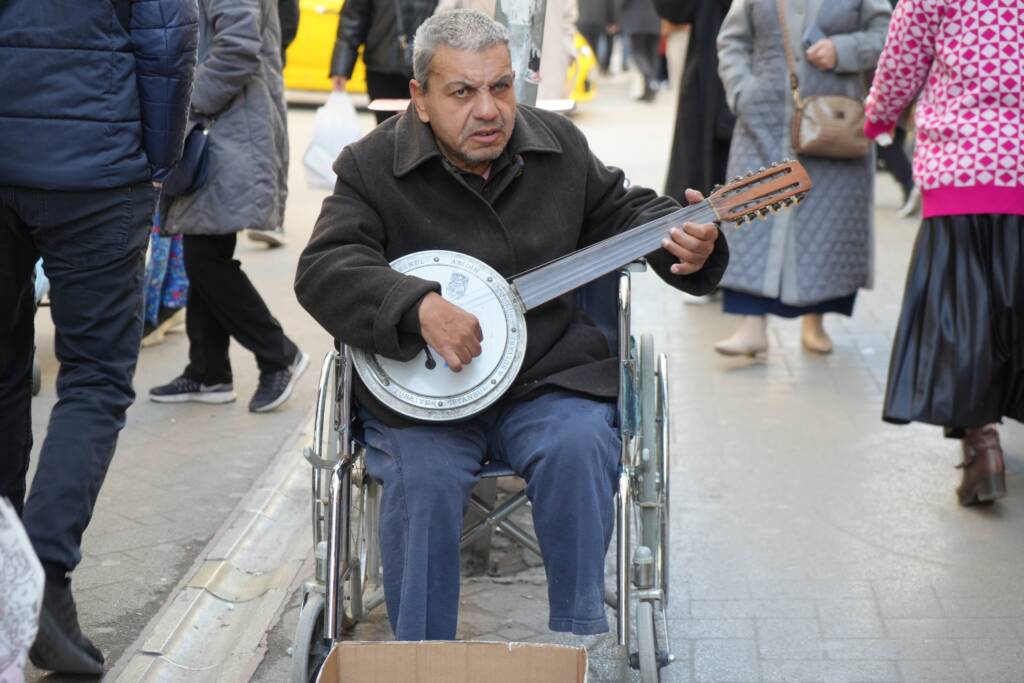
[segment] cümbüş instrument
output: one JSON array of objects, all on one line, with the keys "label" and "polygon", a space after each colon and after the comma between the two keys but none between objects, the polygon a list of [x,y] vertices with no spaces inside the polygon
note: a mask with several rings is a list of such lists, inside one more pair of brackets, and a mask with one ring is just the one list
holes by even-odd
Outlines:
[{"label": "c\u00fcmb\u00fc\u015f instrument", "polygon": [[734,179],[726,185],[718,187],[706,199],[535,268],[508,281],[490,266],[468,255],[446,250],[421,251],[403,256],[389,264],[398,272],[441,283],[443,297],[477,317],[484,335],[482,353],[458,373],[449,370],[437,352],[426,346],[414,359],[402,362],[357,349],[353,353],[353,365],[369,391],[382,403],[399,414],[422,421],[440,422],[464,419],[485,410],[502,396],[518,375],[526,352],[526,312],[660,248],[671,227],[682,227],[683,223],[732,222],[738,226],[799,203],[812,184],[800,162],[786,161]]}]

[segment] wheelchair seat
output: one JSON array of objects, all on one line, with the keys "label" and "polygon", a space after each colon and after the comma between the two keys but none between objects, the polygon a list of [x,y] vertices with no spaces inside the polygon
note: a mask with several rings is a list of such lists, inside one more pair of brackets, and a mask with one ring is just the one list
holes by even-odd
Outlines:
[{"label": "wheelchair seat", "polygon": [[506,463],[499,461],[487,460],[480,474],[481,479],[496,478],[511,476],[518,476]]}]

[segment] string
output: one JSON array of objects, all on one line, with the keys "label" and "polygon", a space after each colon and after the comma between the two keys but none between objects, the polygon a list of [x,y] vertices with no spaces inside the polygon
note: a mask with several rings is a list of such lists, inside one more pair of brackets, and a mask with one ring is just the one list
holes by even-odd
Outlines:
[{"label": "string", "polygon": [[[680,227],[687,222],[708,222],[718,218],[705,201],[681,209],[616,235],[513,276],[508,280],[516,287],[526,311],[558,297],[658,249],[672,227]],[[459,307],[470,311],[476,307],[491,300],[494,295],[489,291],[484,291],[458,302]]]},{"label": "string", "polygon": [[677,211],[552,261],[512,279],[527,310],[560,296],[659,248],[672,227],[681,227],[684,222],[702,222],[715,220],[716,216],[705,201]]}]

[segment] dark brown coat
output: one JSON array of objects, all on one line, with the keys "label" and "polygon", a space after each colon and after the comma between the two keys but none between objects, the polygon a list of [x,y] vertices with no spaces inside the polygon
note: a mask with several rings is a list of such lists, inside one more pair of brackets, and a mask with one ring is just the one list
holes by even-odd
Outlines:
[{"label": "dark brown coat", "polygon": [[[642,187],[625,188],[623,172],[605,166],[591,153],[585,137],[568,119],[520,104],[508,151],[517,168],[484,197],[442,160],[431,130],[411,110],[386,122],[342,152],[334,167],[339,179],[333,194],[325,200],[313,234],[300,259],[295,286],[299,301],[328,332],[343,343],[395,359],[410,359],[424,346],[416,323],[418,302],[427,292],[440,290],[439,284],[400,274],[389,267],[389,262],[408,253],[431,249],[459,251],[478,258],[509,277],[679,208],[674,201]],[[520,398],[543,387],[555,386],[609,399],[617,393],[617,369],[601,332],[573,306],[569,294],[527,313],[528,341],[523,368],[508,397]],[[722,237],[704,268],[692,276],[675,276],[669,272],[674,258],[662,249],[648,256],[649,262],[664,280],[676,288],[695,294],[706,294],[718,283],[728,262],[728,249]],[[364,387],[356,385],[356,398],[382,420],[395,426],[408,423],[376,403]]]}]

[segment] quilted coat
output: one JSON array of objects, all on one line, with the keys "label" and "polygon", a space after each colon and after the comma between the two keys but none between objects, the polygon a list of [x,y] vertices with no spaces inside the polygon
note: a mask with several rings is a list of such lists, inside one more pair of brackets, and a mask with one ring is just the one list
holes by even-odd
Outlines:
[{"label": "quilted coat", "polygon": [[120,18],[109,0],[75,3],[32,0],[2,0],[0,8],[0,185],[59,190],[97,190],[128,186],[150,180],[162,180],[180,157],[196,54],[197,28],[196,0],[130,0],[129,12]]},{"label": "quilted coat", "polygon": [[[738,230],[727,228],[732,257],[721,286],[781,300],[788,305],[806,305],[852,294],[861,287],[871,287],[873,267],[873,154],[858,160],[799,157],[815,184],[804,204]],[[776,0],[735,0],[718,36],[719,69],[729,105],[738,116],[730,151],[728,175],[732,177],[793,156],[789,131],[793,108]],[[862,100],[865,95],[863,72],[874,67],[885,41],[891,9],[887,0],[784,0],[791,47],[799,75],[801,96],[841,94]],[[815,24],[836,44],[838,65],[831,71],[821,71],[805,59],[802,37]]]},{"label": "quilted coat", "polygon": [[245,229],[272,230],[281,227],[287,193],[288,142],[283,87],[279,20],[276,0],[200,0],[200,42],[192,105],[193,117],[209,122],[209,174],[207,183],[194,194],[176,199],[167,211],[163,229],[166,234],[228,234]]}]

